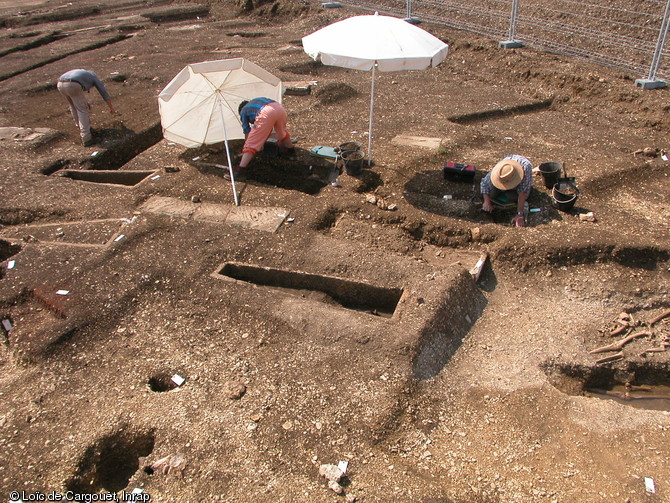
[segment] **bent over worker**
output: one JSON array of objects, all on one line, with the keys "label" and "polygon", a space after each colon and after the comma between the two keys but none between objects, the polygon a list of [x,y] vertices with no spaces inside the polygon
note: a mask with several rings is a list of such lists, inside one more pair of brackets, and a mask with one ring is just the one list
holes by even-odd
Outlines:
[{"label": "bent over worker", "polygon": [[487,175],[481,180],[481,191],[484,201],[482,209],[487,212],[493,212],[494,200],[504,195],[507,201],[516,203],[517,212],[513,221],[517,227],[524,227],[526,223],[525,204],[532,187],[532,163],[526,158],[519,155],[509,155],[499,161]]},{"label": "bent over worker", "polygon": [[248,166],[258,152],[262,150],[266,141],[274,130],[279,143],[280,152],[290,157],[295,157],[295,152],[287,126],[288,118],[286,111],[280,103],[268,98],[261,97],[242,101],[238,107],[243,131],[245,135],[245,141],[242,152],[242,157],[239,164],[233,171],[236,176],[243,173],[244,169]]},{"label": "bent over worker", "polygon": [[94,142],[91,130],[89,113],[91,106],[83,92],[89,92],[92,87],[95,87],[109,107],[110,113],[115,114],[116,112],[112,103],[111,98],[104,85],[97,75],[91,71],[83,69],[75,69],[67,72],[60,76],[58,80],[57,89],[68,101],[73,118],[80,131],[80,135],[84,146],[92,146]]}]

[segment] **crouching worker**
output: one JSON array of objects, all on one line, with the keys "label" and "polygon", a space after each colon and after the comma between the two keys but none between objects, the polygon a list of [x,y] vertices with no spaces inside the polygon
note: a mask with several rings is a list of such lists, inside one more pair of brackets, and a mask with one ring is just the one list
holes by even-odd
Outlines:
[{"label": "crouching worker", "polygon": [[482,209],[487,212],[492,212],[495,204],[503,206],[507,204],[512,205],[516,204],[516,215],[512,222],[518,227],[524,227],[526,223],[525,204],[532,187],[532,163],[526,158],[519,155],[509,155],[498,162],[488,174],[481,180],[481,190],[484,200]]},{"label": "crouching worker", "polygon": [[288,157],[295,157],[295,149],[292,143],[290,133],[286,128],[288,119],[286,111],[280,103],[268,98],[259,97],[248,101],[242,101],[238,107],[243,131],[245,135],[245,140],[239,165],[233,169],[233,173],[236,177],[240,176],[244,177],[244,172],[257,153],[263,149],[264,145],[274,130],[279,143],[280,153]]}]

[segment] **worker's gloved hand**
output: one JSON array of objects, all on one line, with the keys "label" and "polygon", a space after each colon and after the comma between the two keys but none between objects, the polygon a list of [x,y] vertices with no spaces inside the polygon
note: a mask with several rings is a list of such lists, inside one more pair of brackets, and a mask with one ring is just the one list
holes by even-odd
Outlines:
[{"label": "worker's gloved hand", "polygon": [[516,227],[525,227],[526,224],[524,215],[517,215],[513,221],[514,222]]},{"label": "worker's gloved hand", "polygon": [[483,211],[488,212],[492,212],[493,210],[493,205],[492,201],[488,200],[484,200],[482,208]]}]

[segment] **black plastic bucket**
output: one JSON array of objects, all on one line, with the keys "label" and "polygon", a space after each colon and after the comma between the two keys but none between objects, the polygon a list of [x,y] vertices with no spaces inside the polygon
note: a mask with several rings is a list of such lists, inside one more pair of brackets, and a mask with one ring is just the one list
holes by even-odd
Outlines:
[{"label": "black plastic bucket", "polygon": [[551,189],[557,184],[563,169],[563,164],[559,162],[546,162],[540,164],[539,169],[541,174],[543,178],[544,184],[546,188]]},{"label": "black plastic bucket", "polygon": [[552,187],[552,198],[554,206],[561,211],[566,212],[570,211],[576,202],[580,192],[574,182],[566,179],[562,179]]},{"label": "black plastic bucket", "polygon": [[346,150],[341,153],[341,155],[347,175],[356,176],[361,174],[363,168],[364,160],[364,153],[359,150]]},{"label": "black plastic bucket", "polygon": [[362,144],[358,142],[354,141],[350,141],[340,144],[339,147],[340,151],[345,152],[343,151],[356,150],[360,150]]}]

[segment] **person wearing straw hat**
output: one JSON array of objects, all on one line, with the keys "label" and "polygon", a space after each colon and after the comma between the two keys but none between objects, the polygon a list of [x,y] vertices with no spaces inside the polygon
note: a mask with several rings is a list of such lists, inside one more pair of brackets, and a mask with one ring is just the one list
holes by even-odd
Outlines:
[{"label": "person wearing straw hat", "polygon": [[483,211],[492,212],[495,205],[504,200],[511,205],[516,205],[516,215],[512,222],[518,227],[524,227],[526,223],[525,205],[532,186],[532,163],[525,157],[518,155],[509,155],[498,162],[494,167],[481,181],[481,192],[484,198]]}]

